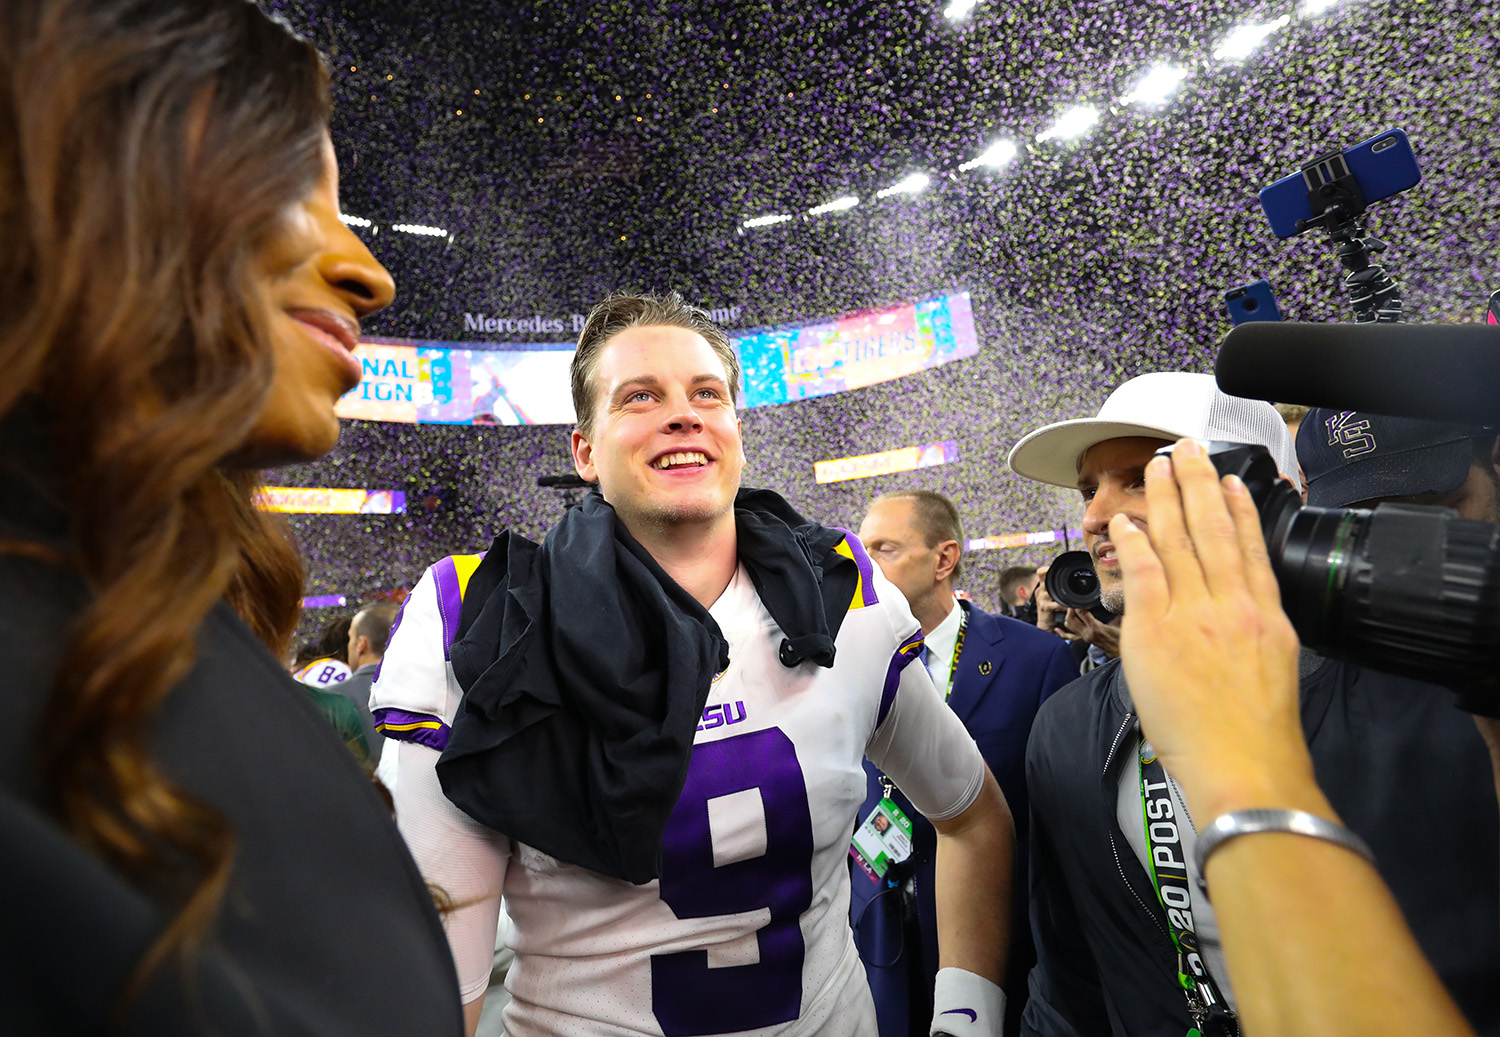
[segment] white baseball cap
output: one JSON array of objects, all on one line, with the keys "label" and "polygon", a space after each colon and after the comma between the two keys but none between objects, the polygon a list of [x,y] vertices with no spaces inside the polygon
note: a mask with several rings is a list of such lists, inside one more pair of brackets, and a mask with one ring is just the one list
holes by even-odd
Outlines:
[{"label": "white baseball cap", "polygon": [[1018,475],[1038,481],[1075,489],[1082,455],[1099,442],[1123,437],[1148,437],[1175,440],[1185,437],[1258,444],[1268,448],[1280,473],[1301,488],[1294,442],[1281,416],[1269,403],[1230,396],[1220,391],[1212,375],[1180,372],[1161,372],[1137,376],[1118,387],[1103,404],[1096,417],[1064,421],[1045,426],[1023,437],[1012,449],[1007,462]]}]

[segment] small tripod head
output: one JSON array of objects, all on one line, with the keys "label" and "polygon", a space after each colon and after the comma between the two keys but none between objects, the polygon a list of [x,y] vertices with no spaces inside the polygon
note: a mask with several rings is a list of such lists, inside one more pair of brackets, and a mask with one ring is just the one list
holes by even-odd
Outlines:
[{"label": "small tripod head", "polygon": [[1318,214],[1310,219],[1297,221],[1298,232],[1322,226],[1336,246],[1336,254],[1348,272],[1344,281],[1357,322],[1404,322],[1399,287],[1382,266],[1371,262],[1371,254],[1386,250],[1385,243],[1365,235],[1360,220],[1367,210],[1364,194],[1357,180],[1350,171],[1344,153],[1335,151],[1316,157],[1301,170],[1311,211]]}]

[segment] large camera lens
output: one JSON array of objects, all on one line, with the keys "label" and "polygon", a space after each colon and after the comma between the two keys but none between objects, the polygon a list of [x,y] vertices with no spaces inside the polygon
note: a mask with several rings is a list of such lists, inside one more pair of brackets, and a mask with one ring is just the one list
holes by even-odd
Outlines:
[{"label": "large camera lens", "polygon": [[1045,579],[1045,585],[1048,593],[1060,606],[1083,610],[1091,609],[1100,603],[1099,581],[1089,553],[1085,551],[1069,551],[1060,555],[1050,563]]},{"label": "large camera lens", "polygon": [[1286,610],[1305,647],[1383,670],[1458,689],[1495,684],[1495,654],[1500,645],[1500,583],[1496,560],[1500,558],[1500,525],[1461,519],[1449,509],[1385,503],[1374,510],[1309,508],[1297,511],[1272,555]]},{"label": "large camera lens", "polygon": [[1263,446],[1210,442],[1208,452],[1220,473],[1240,475],[1258,507],[1271,561],[1280,586],[1282,604],[1303,646],[1322,654],[1462,691],[1467,709],[1500,716],[1500,671],[1495,658],[1500,642],[1500,525],[1461,519],[1449,509],[1388,503],[1373,510],[1304,508],[1290,484],[1278,477],[1274,463]]}]

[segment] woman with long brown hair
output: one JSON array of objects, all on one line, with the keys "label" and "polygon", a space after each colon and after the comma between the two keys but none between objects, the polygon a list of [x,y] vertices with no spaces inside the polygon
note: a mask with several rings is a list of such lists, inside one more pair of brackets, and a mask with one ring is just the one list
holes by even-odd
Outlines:
[{"label": "woman with long brown hair", "polygon": [[340,221],[326,70],[315,49],[246,0],[4,0],[0,8],[0,757],[0,1028],[4,1033],[443,1034],[461,1030],[452,960],[426,890],[375,790],[278,663],[296,622],[302,568],[285,528],[255,506],[261,468],[319,457],[338,439],[334,402],[358,382],[357,322],[392,301],[391,278]]}]

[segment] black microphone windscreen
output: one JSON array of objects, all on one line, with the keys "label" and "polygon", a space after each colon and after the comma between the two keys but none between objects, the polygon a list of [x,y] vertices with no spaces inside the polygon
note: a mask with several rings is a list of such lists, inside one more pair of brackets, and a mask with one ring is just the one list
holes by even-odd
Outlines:
[{"label": "black microphone windscreen", "polygon": [[1477,324],[1313,323],[1265,321],[1241,324],[1230,331],[1222,341],[1215,368],[1218,385],[1227,394],[1248,398],[1462,424],[1500,424],[1500,327]]}]

